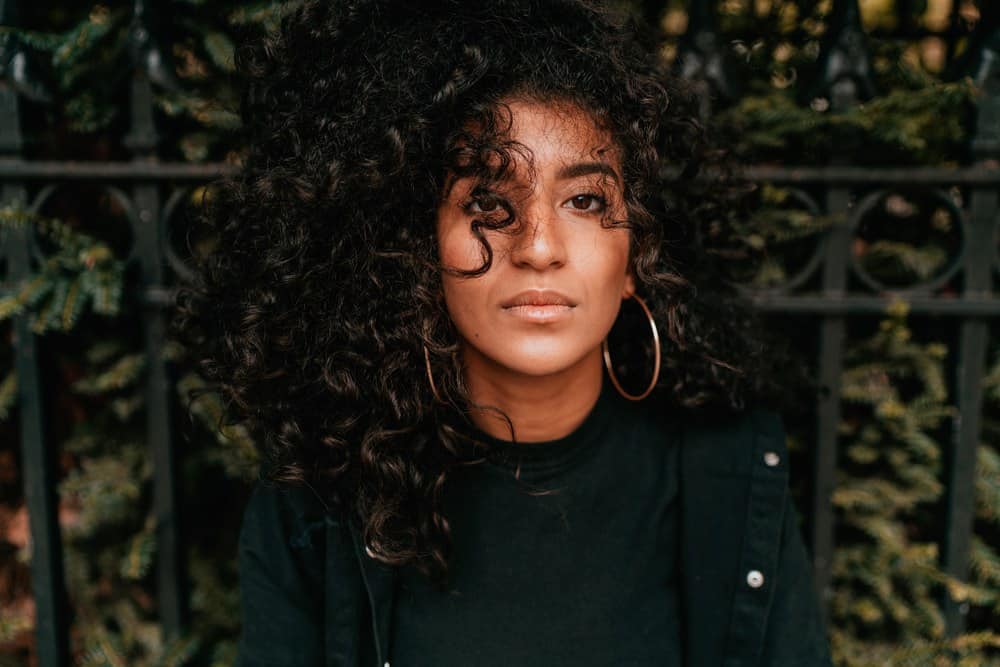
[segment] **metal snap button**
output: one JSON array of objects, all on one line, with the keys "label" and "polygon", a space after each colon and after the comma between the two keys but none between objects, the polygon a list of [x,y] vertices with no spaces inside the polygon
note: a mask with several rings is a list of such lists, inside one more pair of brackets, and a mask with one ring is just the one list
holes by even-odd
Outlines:
[{"label": "metal snap button", "polygon": [[764,461],[767,466],[772,467],[776,466],[780,461],[780,456],[776,453],[772,451],[769,451],[764,453]]},{"label": "metal snap button", "polygon": [[764,579],[763,575],[760,571],[756,570],[750,570],[747,575],[747,584],[753,588],[759,588],[763,585]]}]

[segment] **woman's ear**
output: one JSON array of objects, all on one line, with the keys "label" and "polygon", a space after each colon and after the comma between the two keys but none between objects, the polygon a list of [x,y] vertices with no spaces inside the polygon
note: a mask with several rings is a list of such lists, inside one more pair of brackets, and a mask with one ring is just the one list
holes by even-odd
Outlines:
[{"label": "woman's ear", "polygon": [[622,298],[625,299],[630,298],[636,291],[635,279],[631,267],[626,272],[626,278],[622,293]]}]

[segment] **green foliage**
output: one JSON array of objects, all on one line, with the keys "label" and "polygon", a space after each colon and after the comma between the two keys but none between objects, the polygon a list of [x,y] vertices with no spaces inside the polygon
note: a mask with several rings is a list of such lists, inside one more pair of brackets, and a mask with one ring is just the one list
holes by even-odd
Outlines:
[{"label": "green foliage", "polygon": [[[904,302],[892,307],[873,335],[849,344],[843,377],[844,420],[840,428],[842,454],[833,501],[837,516],[837,545],[832,566],[831,639],[837,665],[986,665],[1000,646],[1000,635],[989,631],[972,632],[951,639],[944,636],[943,616],[937,604],[942,592],[976,607],[989,628],[999,623],[1000,560],[994,548],[978,537],[974,537],[970,580],[964,583],[950,578],[939,569],[937,512],[944,494],[941,479],[942,442],[948,441],[945,427],[958,411],[949,401],[944,378],[948,350],[940,343],[914,341]],[[996,522],[999,462],[995,449],[985,444],[979,449],[980,463],[977,480],[978,520]]]},{"label": "green foliage", "polygon": [[[940,453],[935,437],[943,419],[953,415],[944,386],[944,347],[914,342],[906,322],[906,306],[896,306],[871,338],[855,342],[848,350],[841,384],[846,413],[840,432],[845,461],[840,465],[833,501],[838,520],[838,546],[833,559],[833,597],[831,602],[836,658],[846,662],[854,646],[851,639],[861,636],[876,636],[888,646],[925,637],[938,639],[943,633],[943,618],[932,596],[943,579],[936,569],[938,546],[921,524],[922,512],[941,498]],[[908,385],[906,396],[899,388]]]},{"label": "green foliage", "polygon": [[[188,0],[169,3],[169,10],[152,15],[150,24],[164,56],[174,66],[171,73],[180,83],[178,90],[156,86],[153,100],[161,115],[161,130],[167,130],[172,138],[161,149],[161,157],[195,162],[226,158],[233,145],[233,131],[239,127],[238,115],[239,93],[238,82],[233,78],[235,42],[243,31],[274,28],[282,16],[301,0],[242,3],[235,0]],[[61,103],[48,109],[45,126],[84,137],[126,126],[128,105],[121,103],[121,92],[128,86],[130,69],[129,32],[133,3],[122,0],[81,4],[72,11],[60,12],[59,28],[48,32],[0,25],[0,39],[10,34],[35,50],[52,76],[47,79]],[[157,32],[157,26],[169,24],[169,31]],[[34,9],[28,6],[22,12],[29,13]]]},{"label": "green foliage", "polygon": [[969,79],[953,83],[933,82],[918,90],[894,90],[869,102],[836,112],[821,102],[809,108],[797,104],[790,90],[767,88],[746,97],[719,114],[716,124],[728,128],[737,138],[733,149],[747,161],[789,164],[822,164],[841,154],[844,146],[855,147],[851,155],[852,161],[861,164],[925,164],[957,161],[966,133],[962,117],[954,113],[972,103],[976,90]]},{"label": "green foliage", "polygon": [[783,284],[804,267],[823,235],[840,217],[835,215],[821,215],[813,213],[805,202],[790,189],[763,183],[757,188],[753,205],[749,214],[745,218],[735,214],[729,222],[724,241],[708,248],[708,254],[716,259],[720,272],[733,282],[759,288],[768,288]]},{"label": "green foliage", "polygon": [[[145,354],[136,348],[125,320],[130,314],[122,308],[125,274],[123,262],[104,244],[58,220],[7,210],[1,220],[5,233],[32,224],[37,240],[53,247],[31,277],[0,294],[3,317],[25,316],[39,336],[51,331],[89,337],[78,329],[85,313],[116,323],[121,335],[110,337],[90,336],[75,364],[76,379],[70,384],[71,400],[86,417],[75,421],[59,448],[76,462],[59,484],[67,586],[77,616],[74,651],[80,665],[184,665],[202,654],[213,664],[231,664],[239,612],[234,563],[211,553],[193,552],[193,611],[213,620],[207,630],[164,642],[152,597],[157,544],[151,502],[152,469],[143,421]],[[245,482],[253,477],[257,457],[245,432],[234,426],[215,432],[223,411],[217,397],[209,395],[195,404],[192,413],[198,418],[209,446],[191,453],[188,460],[197,470],[191,481],[201,480],[207,470],[220,470],[224,477]],[[0,640],[8,640],[32,629],[28,614],[4,612]],[[0,404],[7,419],[16,401],[16,372],[9,368],[0,387]],[[188,373],[176,383],[180,400],[201,380]],[[174,344],[164,352],[169,359],[182,363],[184,351]],[[26,566],[30,559],[29,544],[18,551],[18,562]]]},{"label": "green foliage", "polygon": [[32,314],[31,330],[39,335],[49,330],[71,331],[88,306],[98,315],[116,317],[121,306],[124,263],[116,259],[106,245],[58,220],[29,215],[21,210],[7,208],[0,211],[0,231],[22,228],[26,220],[32,220],[38,236],[58,247],[58,252],[46,256],[39,271],[12,292],[8,290],[0,291],[0,321],[30,309]]},{"label": "green foliage", "polygon": [[[1000,357],[987,378],[984,441],[978,451],[975,530],[968,583],[950,579],[939,569],[944,505],[943,468],[957,409],[946,378],[956,363],[937,324],[916,336],[902,303],[889,311],[873,334],[855,333],[845,344],[838,468],[833,498],[836,514],[830,633],[837,665],[1000,665],[997,564],[1000,505],[1000,419]],[[743,163],[816,166],[834,163],[881,166],[954,165],[967,161],[972,111],[982,94],[967,77],[945,82],[922,50],[932,39],[921,43],[889,37],[868,38],[876,98],[837,110],[823,93],[804,95],[811,83],[830,4],[780,0],[764,3],[720,2],[720,40],[729,58],[730,80],[744,88],[736,101],[717,100],[711,123]],[[830,225],[846,222],[834,213],[825,216],[817,193],[764,183],[749,199],[748,211],[731,211],[728,228],[707,230],[718,266],[732,281],[757,289],[779,288],[808,265]],[[866,212],[849,247],[859,268],[887,286],[901,288],[938,277],[957,253],[958,221],[946,202],[922,187],[888,192]],[[945,595],[969,605],[967,634],[947,639],[939,602]],[[865,29],[891,29],[896,3],[889,1],[867,5]],[[924,3],[909,3],[918,24],[927,9]],[[942,195],[961,207],[959,194]]]},{"label": "green foliage", "polygon": [[[741,88],[738,101],[721,104],[712,124],[732,138],[733,148],[744,161],[810,165],[828,163],[832,158],[848,156],[853,164],[901,165],[906,164],[951,164],[962,159],[967,143],[966,117],[979,93],[969,79],[944,82],[918,43],[905,38],[886,37],[866,39],[876,97],[846,109],[833,109],[829,99],[812,88],[831,3],[802,0],[776,0],[764,3],[720,2],[720,44],[725,45],[730,82]],[[900,2],[863,3],[866,31],[887,25],[878,17],[894,16]],[[917,23],[929,13],[927,5],[908,3]],[[796,101],[809,96],[806,105]]]}]

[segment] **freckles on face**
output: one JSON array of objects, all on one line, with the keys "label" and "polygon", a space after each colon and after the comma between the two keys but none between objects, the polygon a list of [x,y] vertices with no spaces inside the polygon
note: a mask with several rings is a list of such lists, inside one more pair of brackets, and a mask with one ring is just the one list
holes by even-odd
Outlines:
[{"label": "freckles on face", "polygon": [[623,201],[621,156],[609,133],[597,127],[587,112],[573,105],[508,99],[512,123],[508,137],[526,150],[512,151],[513,170],[500,182],[482,183],[471,177],[456,179],[438,205],[436,225],[439,254],[444,266],[466,271],[485,265],[486,251],[472,229],[474,220],[505,219],[509,210],[515,221],[503,230],[480,229],[493,251],[493,263],[486,273],[470,278],[444,273],[442,279],[446,306],[461,338],[464,356],[519,373],[538,375],[560,372],[593,353],[611,328],[624,297],[636,291],[628,264],[629,230],[603,226],[602,222],[627,218]]}]

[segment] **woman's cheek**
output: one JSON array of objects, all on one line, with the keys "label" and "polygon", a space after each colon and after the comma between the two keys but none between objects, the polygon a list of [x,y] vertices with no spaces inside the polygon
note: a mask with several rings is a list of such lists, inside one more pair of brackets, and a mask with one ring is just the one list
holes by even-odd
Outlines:
[{"label": "woman's cheek", "polygon": [[472,341],[482,340],[483,334],[491,329],[486,321],[485,307],[485,295],[479,287],[477,279],[464,280],[452,278],[446,278],[444,291],[446,306],[450,317],[460,335],[467,340]]},{"label": "woman's cheek", "polygon": [[482,244],[472,233],[467,223],[462,222],[446,223],[439,228],[439,251],[442,261],[446,266],[466,271],[476,269],[484,263]]}]

